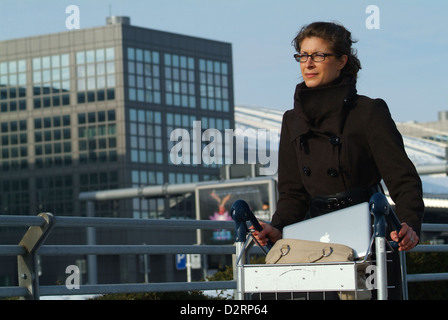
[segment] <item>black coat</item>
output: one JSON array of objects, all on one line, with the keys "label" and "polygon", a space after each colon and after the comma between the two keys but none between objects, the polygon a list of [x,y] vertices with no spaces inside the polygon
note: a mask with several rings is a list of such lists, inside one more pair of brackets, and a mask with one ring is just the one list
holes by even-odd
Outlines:
[{"label": "black coat", "polygon": [[369,187],[379,183],[383,179],[396,206],[396,212],[401,222],[407,222],[419,235],[424,210],[421,181],[414,166],[405,152],[402,137],[392,119],[387,104],[382,100],[358,95],[354,84],[349,81],[340,81],[329,86],[316,88],[307,88],[304,83],[297,85],[294,100],[294,109],[286,112],[283,117],[279,151],[278,183],[279,199],[271,224],[281,230],[284,226],[303,220],[309,208],[310,197],[331,195],[361,187]]}]

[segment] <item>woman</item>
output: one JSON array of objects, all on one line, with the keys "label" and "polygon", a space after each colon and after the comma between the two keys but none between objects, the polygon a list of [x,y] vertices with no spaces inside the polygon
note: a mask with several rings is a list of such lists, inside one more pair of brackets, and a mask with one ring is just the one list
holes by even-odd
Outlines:
[{"label": "woman", "polygon": [[293,55],[300,64],[301,73],[304,81],[297,85],[294,97],[294,109],[286,112],[283,118],[279,150],[278,184],[279,198],[276,211],[270,224],[263,224],[263,230],[256,236],[263,245],[268,239],[274,242],[282,237],[282,230],[284,226],[303,220],[308,212],[313,217],[345,207],[366,201],[378,190],[379,182],[383,179],[396,206],[396,212],[402,224],[401,233],[391,232],[390,236],[392,240],[399,242],[399,250],[410,250],[418,244],[424,209],[421,182],[414,166],[405,153],[402,138],[396,127],[385,102],[380,99],[373,99],[357,94],[356,86],[357,74],[361,66],[352,45],[351,33],[341,25],[334,23],[316,22],[302,28],[293,41],[297,54]]}]

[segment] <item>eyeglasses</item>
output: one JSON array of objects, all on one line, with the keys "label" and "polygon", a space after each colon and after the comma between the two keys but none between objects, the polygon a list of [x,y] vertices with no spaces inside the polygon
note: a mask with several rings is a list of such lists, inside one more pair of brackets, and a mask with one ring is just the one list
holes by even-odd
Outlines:
[{"label": "eyeglasses", "polygon": [[304,53],[300,54],[294,54],[294,57],[297,62],[307,62],[309,57],[311,57],[312,61],[315,62],[320,62],[324,61],[327,56],[335,56],[334,54],[324,53],[314,52],[316,53],[308,54]]}]

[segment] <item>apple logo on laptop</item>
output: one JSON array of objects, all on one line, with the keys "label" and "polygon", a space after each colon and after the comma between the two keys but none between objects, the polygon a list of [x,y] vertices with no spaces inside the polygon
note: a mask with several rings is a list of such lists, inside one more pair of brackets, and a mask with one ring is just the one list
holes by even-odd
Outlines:
[{"label": "apple logo on laptop", "polygon": [[330,236],[327,231],[322,237],[321,235],[320,242],[329,243],[330,241]]}]

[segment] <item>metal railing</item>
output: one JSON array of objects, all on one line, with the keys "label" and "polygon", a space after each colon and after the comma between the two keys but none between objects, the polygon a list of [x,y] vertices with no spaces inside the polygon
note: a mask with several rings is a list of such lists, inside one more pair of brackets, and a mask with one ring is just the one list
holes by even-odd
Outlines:
[{"label": "metal railing", "polygon": [[[36,216],[0,216],[0,227],[30,227],[18,245],[0,245],[0,256],[17,256],[18,286],[0,287],[0,297],[23,297],[27,299],[38,299],[42,296],[53,295],[75,295],[121,293],[156,292],[190,291],[195,290],[215,290],[236,289],[237,285],[235,280],[221,281],[175,282],[151,283],[97,284],[80,285],[79,289],[70,289],[63,285],[40,285],[37,273],[37,255],[61,256],[74,255],[96,255],[145,254],[215,254],[234,255],[236,251],[234,245],[44,245],[44,241],[54,227],[86,227],[128,228],[205,230],[220,229],[233,229],[236,224],[232,221],[178,220],[160,220],[113,218],[56,217],[48,213],[43,213]],[[412,274],[405,274],[404,281],[405,300],[407,298],[407,283],[421,281],[441,281],[448,280],[448,270],[444,273]],[[448,245],[433,245],[421,244],[409,252],[448,252]],[[441,232],[448,232],[448,224],[422,224],[422,231]],[[402,262],[405,261],[405,254],[402,254]]]},{"label": "metal railing", "polygon": [[93,284],[81,285],[76,289],[69,288],[65,285],[56,285],[44,286],[39,284],[39,278],[37,274],[37,256],[95,255],[148,254],[219,254],[230,255],[235,254],[235,247],[231,245],[43,245],[46,238],[54,227],[77,227],[126,228],[203,230],[228,229],[234,229],[234,221],[168,220],[160,220],[113,218],[55,217],[49,213],[42,213],[37,216],[0,216],[0,227],[30,227],[18,245],[0,245],[0,256],[17,256],[18,286],[0,287],[0,297],[23,297],[27,299],[38,299],[42,296],[53,295],[77,295],[119,293],[160,292],[236,289],[236,281],[206,281],[184,282],[142,283],[110,284]]},{"label": "metal railing", "polygon": [[[440,273],[428,273],[412,274],[408,274],[406,268],[406,254],[408,253],[401,252],[400,257],[403,275],[403,296],[405,300],[408,300],[408,290],[407,286],[409,282],[441,281],[448,281],[448,266],[445,267],[447,268],[446,272]],[[448,253],[448,244],[420,244],[408,252],[423,252],[425,253],[430,252],[441,252]],[[448,232],[448,224],[437,224],[424,223],[422,226],[422,231],[429,232]]]}]

